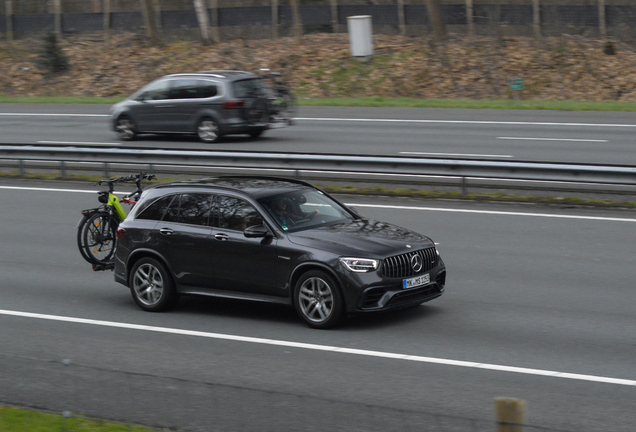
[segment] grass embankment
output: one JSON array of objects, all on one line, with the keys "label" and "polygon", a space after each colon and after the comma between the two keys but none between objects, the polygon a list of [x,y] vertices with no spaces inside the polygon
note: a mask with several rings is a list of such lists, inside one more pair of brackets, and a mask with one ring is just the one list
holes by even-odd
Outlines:
[{"label": "grass embankment", "polygon": [[[460,99],[425,99],[381,97],[362,97],[356,98],[341,97],[337,98],[327,98],[301,99],[297,101],[299,106],[367,107],[397,108],[402,107],[407,108],[490,109],[548,110],[575,111],[599,111],[636,112],[636,102],[598,101],[541,101],[531,100],[527,101],[519,100],[482,100]],[[115,104],[124,98],[102,97],[83,97],[79,96],[65,97],[32,97],[0,96],[0,103],[40,103],[63,104]]]},{"label": "grass embankment", "polygon": [[139,426],[105,422],[106,421],[91,420],[80,416],[60,415],[40,412],[10,407],[0,406],[0,431],[5,432],[150,432],[155,430]]}]

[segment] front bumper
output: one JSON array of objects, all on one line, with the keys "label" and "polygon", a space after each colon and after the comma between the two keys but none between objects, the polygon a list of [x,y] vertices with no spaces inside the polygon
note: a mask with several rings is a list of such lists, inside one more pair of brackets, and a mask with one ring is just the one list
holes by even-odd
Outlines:
[{"label": "front bumper", "polygon": [[438,265],[429,271],[430,283],[418,287],[406,289],[402,287],[403,279],[397,278],[387,278],[376,272],[362,273],[350,273],[345,276],[344,291],[348,313],[355,313],[381,311],[399,309],[417,305],[434,299],[441,296],[445,292],[446,274],[446,267],[440,258]]}]

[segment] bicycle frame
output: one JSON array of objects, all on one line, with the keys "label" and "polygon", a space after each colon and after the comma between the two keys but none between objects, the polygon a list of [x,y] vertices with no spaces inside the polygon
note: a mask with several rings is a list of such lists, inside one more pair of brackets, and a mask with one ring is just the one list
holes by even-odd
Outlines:
[{"label": "bicycle frame", "polygon": [[[101,251],[106,244],[104,251],[114,250],[114,242],[116,242],[116,230],[120,223],[127,217],[127,213],[121,203],[134,205],[142,192],[141,183],[144,179],[153,180],[155,176],[142,173],[136,176],[119,177],[98,181],[97,185],[108,184],[108,190],[98,192],[98,199],[101,204],[99,207],[80,211],[83,216],[76,226],[78,247],[83,258],[93,265],[93,270],[103,270],[112,268],[112,263],[108,262],[108,258],[99,258],[94,255]],[[114,194],[114,183],[131,182],[136,182],[137,188],[132,194],[124,196],[121,200]],[[90,227],[90,231],[85,231]],[[107,243],[112,241],[113,244]]]}]

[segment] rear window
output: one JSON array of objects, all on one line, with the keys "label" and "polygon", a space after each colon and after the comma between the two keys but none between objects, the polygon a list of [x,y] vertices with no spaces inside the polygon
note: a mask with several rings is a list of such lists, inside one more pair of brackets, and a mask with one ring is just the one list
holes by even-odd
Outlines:
[{"label": "rear window", "polygon": [[236,98],[247,98],[263,96],[268,93],[268,88],[261,78],[255,78],[253,79],[249,79],[237,81],[233,82],[233,93]]}]

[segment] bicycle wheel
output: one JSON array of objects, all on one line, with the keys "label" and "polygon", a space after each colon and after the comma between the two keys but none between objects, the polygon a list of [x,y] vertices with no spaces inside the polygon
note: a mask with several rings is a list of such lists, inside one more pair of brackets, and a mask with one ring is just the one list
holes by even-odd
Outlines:
[{"label": "bicycle wheel", "polygon": [[115,250],[116,242],[116,233],[118,226],[117,222],[109,213],[104,212],[92,214],[87,220],[83,232],[81,248],[83,248],[83,256],[85,253],[90,263],[103,265],[112,262]]},{"label": "bicycle wheel", "polygon": [[295,114],[296,110],[296,100],[294,96],[289,91],[285,90],[280,90],[277,95],[276,102],[278,114],[279,117],[286,121],[290,121]]},{"label": "bicycle wheel", "polygon": [[85,234],[84,234],[87,227],[87,220],[95,213],[90,213],[85,215],[84,215],[80,221],[77,226],[77,242],[79,251],[83,259],[92,264],[94,264],[90,257],[86,251],[84,238]]}]

